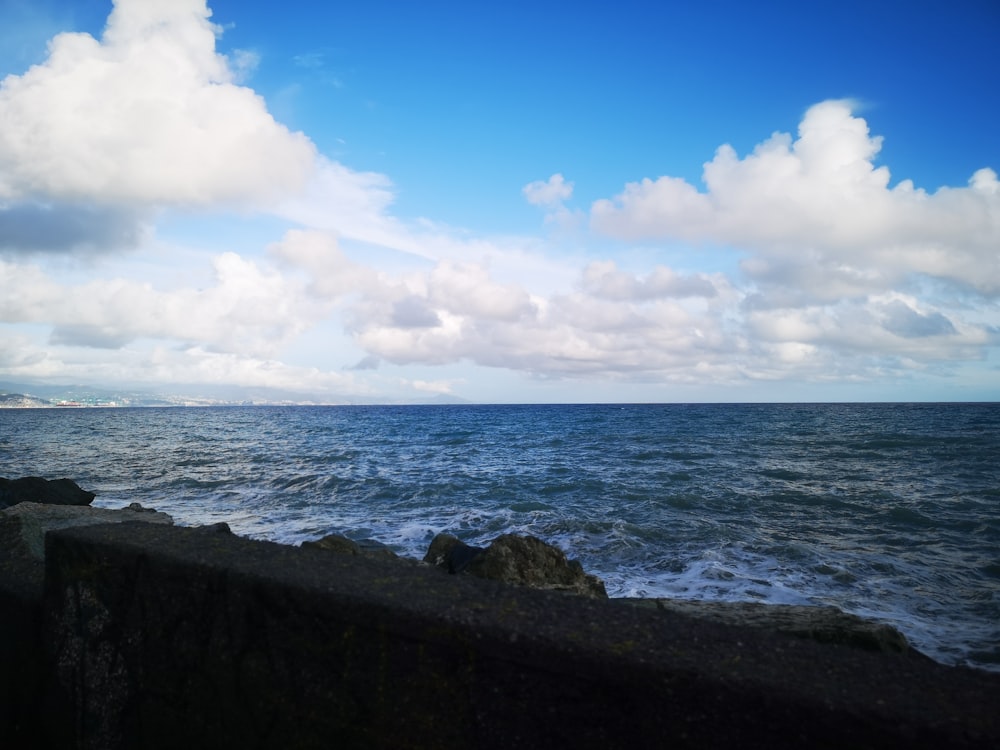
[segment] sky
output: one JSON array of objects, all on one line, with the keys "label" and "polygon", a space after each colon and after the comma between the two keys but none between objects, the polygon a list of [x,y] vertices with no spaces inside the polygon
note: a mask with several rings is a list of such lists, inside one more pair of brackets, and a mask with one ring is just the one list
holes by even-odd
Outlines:
[{"label": "sky", "polygon": [[159,390],[232,386],[297,393],[319,401],[414,401],[445,396],[480,402],[982,401],[1000,399],[1000,6],[995,0],[783,2],[461,2],[267,3],[237,0],[0,0],[0,382],[74,384]]}]

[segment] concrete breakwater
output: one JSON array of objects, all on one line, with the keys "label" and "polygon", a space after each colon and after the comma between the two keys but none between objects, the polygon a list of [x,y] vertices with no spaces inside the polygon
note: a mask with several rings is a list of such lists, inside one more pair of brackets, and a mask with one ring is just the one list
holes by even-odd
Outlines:
[{"label": "concrete breakwater", "polygon": [[417,747],[576,745],[583,747],[735,746],[990,747],[1000,739],[1000,675],[940,666],[909,650],[901,633],[827,608],[607,599],[603,585],[553,546],[531,537],[502,536],[486,549],[469,547],[447,534],[436,537],[423,562],[399,559],[386,548],[333,535],[298,548],[237,538],[223,524],[195,529],[174,528],[169,516],[135,505],[115,511],[87,507],[93,497],[67,480],[0,481],[0,506],[18,502],[0,513],[0,747],[174,747],[182,743],[228,747],[370,746]]},{"label": "concrete breakwater", "polygon": [[0,523],[2,632],[0,639],[0,744],[4,747],[314,747],[334,745],[353,747],[661,747],[672,743],[694,747],[996,747],[1000,741],[1000,676],[931,662],[843,647],[601,599],[518,587],[376,556],[335,554],[239,538],[218,527],[191,529],[128,519],[124,523],[57,527],[45,534],[44,562],[25,547],[23,525]]}]

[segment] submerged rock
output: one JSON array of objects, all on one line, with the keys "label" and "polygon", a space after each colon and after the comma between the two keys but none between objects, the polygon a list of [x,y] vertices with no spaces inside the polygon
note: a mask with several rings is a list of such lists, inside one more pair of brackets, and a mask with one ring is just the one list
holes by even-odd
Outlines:
[{"label": "submerged rock", "polygon": [[74,481],[67,479],[47,480],[40,477],[25,477],[13,480],[0,477],[0,509],[11,507],[24,502],[65,506],[88,506],[97,494],[81,489]]},{"label": "submerged rock", "polygon": [[917,651],[911,648],[904,635],[892,626],[844,612],[836,607],[828,606],[768,604],[757,602],[728,602],[696,601],[652,598],[621,600],[635,605],[671,611],[728,624],[776,631],[825,643],[846,645],[870,651],[918,655]]},{"label": "submerged rock", "polygon": [[562,550],[535,537],[510,534],[500,536],[484,549],[467,545],[451,535],[439,534],[432,542],[423,561],[446,569],[451,573],[461,572],[479,577],[532,588],[560,591],[596,598],[608,598],[603,582],[595,576],[586,574],[578,561],[568,559]]}]

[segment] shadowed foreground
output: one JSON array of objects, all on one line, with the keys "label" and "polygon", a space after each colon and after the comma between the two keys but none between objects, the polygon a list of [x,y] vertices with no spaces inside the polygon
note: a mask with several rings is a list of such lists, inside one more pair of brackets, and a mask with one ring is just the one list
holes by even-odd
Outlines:
[{"label": "shadowed foreground", "polygon": [[[1000,676],[901,656],[872,653],[602,600],[520,588],[393,561],[290,547],[201,530],[140,522],[62,529],[46,535],[44,578],[4,584],[24,561],[10,561],[0,575],[4,614],[3,665],[25,679],[5,697],[20,712],[5,718],[14,747],[51,746],[94,748],[208,746],[220,748],[355,747],[733,747],[1000,747]],[[43,634],[30,650],[31,632]]]}]

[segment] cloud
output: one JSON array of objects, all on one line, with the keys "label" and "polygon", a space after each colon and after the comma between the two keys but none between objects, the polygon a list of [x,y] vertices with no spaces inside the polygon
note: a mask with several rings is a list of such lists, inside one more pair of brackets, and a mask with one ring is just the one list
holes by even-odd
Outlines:
[{"label": "cloud", "polygon": [[324,67],[326,54],[321,51],[314,51],[297,55],[292,58],[294,64],[299,67],[315,69]]},{"label": "cloud", "polygon": [[426,300],[416,295],[411,295],[397,301],[393,304],[389,322],[392,327],[400,329],[419,328],[436,328],[442,325],[440,317],[428,304]]},{"label": "cloud", "polygon": [[546,181],[535,181],[525,186],[521,191],[530,204],[545,207],[551,207],[556,206],[566,201],[572,196],[573,188],[573,183],[565,181],[562,174],[555,173]]},{"label": "cloud", "polygon": [[922,313],[900,300],[895,300],[883,307],[884,317],[883,327],[895,335],[907,338],[920,338],[934,336],[948,336],[955,335],[957,331],[949,319],[940,312]]},{"label": "cloud", "polygon": [[457,381],[451,380],[428,381],[420,380],[415,380],[410,383],[414,389],[421,392],[430,393],[437,395],[448,395],[452,393]]},{"label": "cloud", "polygon": [[853,377],[872,376],[882,369],[897,367],[909,369],[934,363],[949,366],[955,362],[980,359],[984,347],[996,343],[996,335],[984,327],[948,316],[939,310],[930,309],[913,298],[891,292],[858,300],[846,299],[833,304],[748,310],[746,314],[746,334],[764,356],[775,347],[798,348],[800,352],[808,351],[811,362],[825,369],[827,378],[839,373],[853,373]]},{"label": "cloud", "polygon": [[[850,101],[826,101],[807,110],[794,141],[790,135],[777,132],[742,159],[728,144],[721,147],[703,169],[704,191],[681,179],[667,176],[629,184],[616,198],[596,201],[591,208],[591,225],[598,233],[629,240],[668,238],[703,244],[719,243],[743,249],[750,256],[743,270],[754,280],[783,286],[793,277],[810,293],[824,294],[825,277],[832,273],[844,292],[866,293],[873,285],[885,287],[917,274],[960,284],[992,297],[1000,294],[1000,195],[996,173],[988,167],[975,172],[966,188],[943,187],[931,194],[905,180],[891,188],[889,167],[874,165],[883,139],[871,136],[866,121],[853,115]],[[801,273],[803,264],[821,270],[811,278]]]},{"label": "cloud", "polygon": [[[744,157],[723,145],[705,165],[700,187],[670,175],[631,183],[617,196],[590,206],[591,237],[578,233],[579,255],[558,254],[543,239],[483,236],[427,220],[407,221],[393,214],[394,186],[387,174],[355,171],[318,153],[309,138],[276,122],[257,93],[242,85],[259,61],[253,52],[216,53],[218,34],[203,0],[118,0],[100,41],[86,34],[58,34],[44,63],[0,83],[0,325],[0,367],[9,374],[103,380],[198,382],[357,392],[400,365],[472,365],[517,371],[540,379],[573,378],[620,382],[699,384],[801,378],[819,381],[879,378],[981,358],[997,342],[994,295],[1000,294],[1000,185],[992,168],[977,170],[966,186],[925,191],[904,180],[892,187],[888,167],[877,164],[882,142],[846,102],[824,102],[806,111],[796,136],[777,132]],[[72,282],[50,254],[138,248],[136,263],[153,262],[156,221],[164,207],[178,215],[221,208],[262,211],[300,226],[265,248],[224,248],[168,275],[120,273],[105,257]],[[560,228],[578,230],[581,212],[567,208],[574,186],[559,173],[524,186],[521,194]],[[743,258],[738,271],[698,273],[687,263],[647,260],[665,238],[697,258],[720,244]],[[284,363],[281,358],[314,356],[313,343],[333,350],[346,336],[353,341],[341,356],[357,365],[334,372]],[[644,246],[625,263],[604,255],[607,237]],[[407,388],[444,393],[456,388],[460,379],[406,379]],[[319,56],[303,56],[298,65],[322,64]]]},{"label": "cloud", "polygon": [[260,59],[254,51],[238,50],[229,58],[215,52],[215,42],[222,29],[212,24],[205,0],[117,0],[101,39],[79,33],[60,33],[50,41],[48,58],[21,75],[9,75],[0,84],[0,253],[47,251],[88,252],[135,249],[162,208],[186,210],[236,209],[269,213],[304,225],[330,229],[345,237],[419,253],[422,248],[403,224],[386,213],[394,197],[390,180],[377,172],[357,172],[320,155],[309,138],[275,121],[261,96],[237,83],[250,75]]},{"label": "cloud", "polygon": [[[627,271],[609,260],[584,263],[566,286],[533,293],[523,281],[500,281],[490,263],[445,259],[394,273],[373,270],[349,257],[329,232],[293,231],[271,251],[290,272],[306,272],[308,294],[342,311],[345,330],[367,354],[358,367],[471,364],[523,372],[541,378],[558,377],[665,383],[733,383],[801,377],[818,380],[885,377],[887,373],[904,373],[923,364],[978,359],[992,337],[982,325],[963,320],[961,311],[936,308],[929,300],[885,291],[876,283],[863,295],[843,293],[852,283],[844,280],[837,294],[811,298],[796,288],[781,296],[772,289],[744,288],[723,274],[683,273],[662,263],[644,272]],[[795,271],[804,275],[810,266],[804,261]]]},{"label": "cloud", "polygon": [[211,351],[196,347],[179,350],[159,346],[147,360],[136,366],[137,380],[155,383],[213,383],[241,386],[264,387],[309,393],[366,393],[368,388],[349,374],[325,371],[312,367],[293,366],[274,359],[258,358],[241,354]]},{"label": "cloud", "polygon": [[512,284],[502,284],[492,279],[487,268],[473,263],[461,264],[446,260],[436,266],[427,279],[428,297],[430,303],[452,314],[467,316],[480,320],[489,320],[515,322],[523,318],[533,316],[535,309],[529,294],[524,290]]},{"label": "cloud", "polygon": [[51,344],[77,346],[106,349],[121,349],[134,339],[134,333],[115,326],[81,325],[68,323],[55,326],[49,340]]},{"label": "cloud", "polygon": [[[690,379],[690,356],[704,365],[733,369],[722,360],[739,343],[719,326],[719,309],[739,302],[723,280],[683,276],[664,266],[641,278],[604,266],[630,294],[620,294],[594,282],[593,267],[579,276],[577,292],[536,295],[514,283],[500,283],[487,265],[443,260],[426,269],[398,275],[372,274],[355,284],[319,283],[309,286],[312,294],[332,295],[345,306],[347,330],[369,355],[359,367],[375,367],[378,363],[443,365],[465,362],[528,372],[542,377],[607,375]],[[312,233],[291,233],[276,251],[285,262],[349,278],[357,272],[333,244]]]},{"label": "cloud", "polygon": [[238,83],[242,83],[249,79],[257,69],[260,63],[260,54],[253,50],[238,49],[233,51],[230,66],[234,82]]},{"label": "cloud", "polygon": [[139,340],[162,340],[222,353],[237,353],[252,357],[271,357],[327,313],[325,307],[303,293],[301,282],[228,252],[217,256],[213,262],[214,285],[204,288],[155,289],[150,283],[118,279],[94,280],[76,285],[58,284],[36,267],[0,262],[0,323],[27,323],[52,326],[51,344],[119,350]]},{"label": "cloud", "polygon": [[0,202],[0,253],[27,253],[73,251],[99,253],[136,247],[144,236],[145,230],[140,214],[125,208],[72,203],[35,202],[31,201],[5,206]]},{"label": "cloud", "polygon": [[378,273],[374,270],[360,265],[351,260],[341,249],[337,236],[333,233],[314,230],[289,230],[281,241],[273,244],[268,249],[269,255],[284,267],[304,272],[308,291],[314,297],[327,302],[369,289],[378,283]]},{"label": "cloud", "polygon": [[317,368],[290,365],[277,360],[227,353],[214,352],[198,347],[179,348],[164,346],[127,350],[112,360],[103,351],[99,357],[88,356],[93,350],[47,347],[43,350],[36,349],[30,341],[20,340],[10,347],[0,339],[0,366],[8,376],[14,379],[37,379],[58,378],[62,381],[109,384],[146,384],[168,392],[172,384],[204,384],[280,389],[296,393],[330,394],[335,398],[346,394],[371,395],[370,387],[349,373],[324,371]]},{"label": "cloud", "polygon": [[273,213],[311,228],[332,231],[343,237],[423,255],[422,244],[415,240],[412,233],[402,222],[387,213],[394,199],[391,181],[385,175],[374,172],[357,172],[322,156],[317,159],[315,170],[300,192],[289,194],[272,208]]},{"label": "cloud", "polygon": [[522,188],[522,193],[530,204],[546,209],[545,224],[554,228],[559,232],[566,235],[574,235],[585,224],[586,218],[585,214],[578,209],[571,209],[563,204],[572,197],[574,183],[565,181],[562,174],[556,173],[546,181],[535,181]]},{"label": "cloud", "polygon": [[[302,133],[293,133],[270,117],[263,99],[248,88],[237,85],[231,62],[214,50],[219,29],[210,22],[205,0],[117,0],[100,41],[85,33],[62,33],[50,40],[48,60],[20,75],[9,75],[0,86],[0,201],[46,199],[70,202],[84,200],[108,204],[200,206],[222,204],[259,207],[302,186],[315,168],[316,150]],[[240,54],[235,69],[245,72],[252,59]]]},{"label": "cloud", "polygon": [[643,278],[618,270],[614,261],[601,261],[592,263],[583,270],[583,287],[597,298],[616,300],[644,300],[673,297],[677,298],[692,297],[714,297],[717,292],[713,283],[703,274],[683,276],[666,267],[660,266]]},{"label": "cloud", "polygon": [[373,371],[378,369],[381,363],[378,357],[375,357],[370,355],[363,358],[354,365],[347,369],[357,371]]}]

